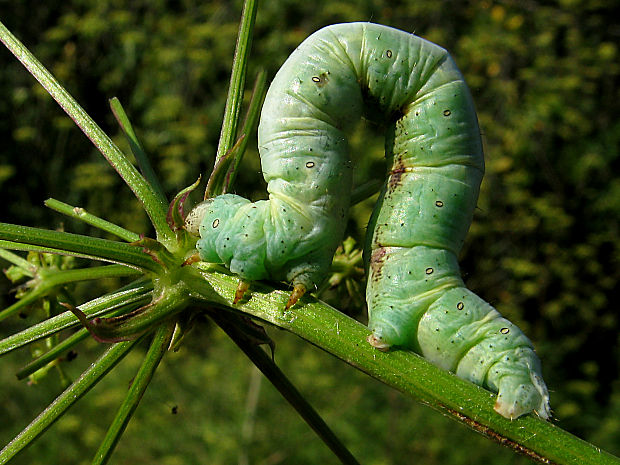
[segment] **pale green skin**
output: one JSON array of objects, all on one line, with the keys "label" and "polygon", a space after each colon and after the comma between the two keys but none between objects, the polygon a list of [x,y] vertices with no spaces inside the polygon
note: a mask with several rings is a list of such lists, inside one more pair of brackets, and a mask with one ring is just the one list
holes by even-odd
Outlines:
[{"label": "pale green skin", "polygon": [[496,411],[510,419],[534,411],[543,418],[549,418],[548,393],[540,372],[540,363],[527,336],[489,305],[466,288],[460,276],[457,258],[473,216],[484,168],[479,129],[472,99],[462,76],[447,51],[414,35],[369,22],[332,25],[313,34],[292,53],[275,77],[264,102],[258,136],[263,174],[268,184],[269,200],[252,203],[236,195],[225,194],[200,205],[193,215],[192,223],[200,222],[198,248],[202,260],[223,263],[245,280],[271,279],[284,280],[312,289],[327,276],[334,251],[342,239],[351,191],[351,168],[344,131],[366,111],[387,122],[386,152],[389,168],[387,179],[369,224],[366,252],[369,273],[367,291],[371,344],[383,350],[393,346],[415,350],[432,362],[498,394]]}]

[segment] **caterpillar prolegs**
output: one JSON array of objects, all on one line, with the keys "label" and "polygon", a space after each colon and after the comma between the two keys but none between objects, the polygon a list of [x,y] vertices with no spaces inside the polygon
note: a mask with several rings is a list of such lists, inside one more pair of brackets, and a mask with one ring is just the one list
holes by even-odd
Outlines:
[{"label": "caterpillar prolegs", "polygon": [[347,217],[352,180],[345,129],[363,114],[387,121],[386,148],[388,175],[371,219],[365,250],[368,264],[367,299],[371,345],[383,350],[393,346],[415,350],[432,362],[498,394],[495,410],[511,419],[534,410],[541,418],[549,418],[548,393],[541,376],[540,363],[528,338],[487,303],[466,288],[461,278],[457,258],[473,216],[484,168],[479,129],[472,98],[460,72],[446,50],[412,34],[369,22],[332,25],[312,34],[291,54],[275,77],[265,98],[258,134],[262,170],[268,184],[269,200],[254,202],[229,193],[201,203],[188,217],[187,228],[201,234],[197,247],[202,260],[223,263],[244,280],[273,279],[292,282],[297,290],[312,289],[326,277],[335,249],[341,241]]}]

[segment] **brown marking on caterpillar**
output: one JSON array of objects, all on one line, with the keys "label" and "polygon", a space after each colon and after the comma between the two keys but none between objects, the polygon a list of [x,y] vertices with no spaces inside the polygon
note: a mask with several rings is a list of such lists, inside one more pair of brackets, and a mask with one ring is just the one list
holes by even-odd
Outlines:
[{"label": "brown marking on caterpillar", "polygon": [[399,159],[395,160],[392,168],[388,174],[388,186],[390,191],[394,191],[398,186],[402,185],[403,180],[402,179],[403,174],[407,171],[404,163],[400,157]]},{"label": "brown marking on caterpillar", "polygon": [[378,280],[381,276],[383,267],[387,253],[386,248],[381,246],[372,251],[369,263],[370,267],[372,271],[373,280]]}]

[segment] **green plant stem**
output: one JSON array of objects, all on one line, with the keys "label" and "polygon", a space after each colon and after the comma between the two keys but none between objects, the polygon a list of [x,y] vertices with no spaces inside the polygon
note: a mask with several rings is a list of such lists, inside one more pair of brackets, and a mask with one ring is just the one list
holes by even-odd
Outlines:
[{"label": "green plant stem", "polygon": [[245,0],[237,40],[225,110],[216,157],[216,162],[229,151],[236,142],[237,134],[237,128],[242,102],[244,88],[251,45],[251,41],[257,10],[258,0]]},{"label": "green plant stem", "polygon": [[105,318],[93,323],[88,323],[84,314],[81,318],[81,322],[90,329],[91,333],[99,340],[105,342],[113,342],[132,339],[146,333],[168,318],[184,309],[190,300],[183,282],[174,284],[169,283],[162,285],[156,284],[153,299],[150,303],[131,312],[112,318]]},{"label": "green plant stem", "polygon": [[161,266],[139,247],[124,243],[64,232],[47,230],[24,226],[0,223],[0,240],[7,241],[2,244],[5,248],[9,247],[8,241],[16,243],[43,247],[47,249],[54,249],[59,252],[71,252],[107,261],[121,264],[145,271],[161,271]]},{"label": "green plant stem", "polygon": [[[151,300],[151,292],[154,286],[150,280],[140,280],[115,292],[92,300],[77,307],[90,318],[106,315],[115,310],[123,307],[133,309]],[[63,313],[31,326],[0,341],[0,355],[2,355],[68,328],[74,327],[80,324],[76,316],[69,311]]]},{"label": "green plant stem", "polygon": [[35,276],[36,270],[36,266],[29,262],[23,258],[7,250],[0,248],[0,258],[2,258],[16,266],[22,269],[25,274],[31,277]]},{"label": "green plant stem", "polygon": [[[84,340],[91,336],[86,328],[82,328],[60,342],[52,346],[50,350],[33,360],[18,371],[16,374],[18,380],[24,379],[38,370],[58,359],[65,352],[71,349]],[[113,317],[125,312],[126,308],[123,307],[106,315],[108,317]]]},{"label": "green plant stem", "polygon": [[250,139],[249,135],[255,132],[266,90],[266,72],[262,69],[258,74],[253,89],[252,96],[244,123],[242,129],[242,134],[245,135],[235,155],[229,179],[227,183],[227,190],[230,191],[231,186],[233,186],[243,157]]},{"label": "green plant stem", "polygon": [[128,242],[135,242],[140,240],[140,235],[119,226],[106,220],[100,218],[88,212],[83,208],[73,206],[52,198],[49,198],[44,203],[46,207],[71,217],[77,219],[116,236]]},{"label": "green plant stem", "polygon": [[130,341],[116,344],[108,348],[101,357],[86,370],[82,374],[78,379],[61,394],[17,436],[0,452],[0,465],[5,464],[20,451],[26,447],[58,419],[72,405],[97,383],[101,379],[128,353],[137,341]]},{"label": "green plant stem", "polygon": [[351,200],[350,204],[351,206],[355,205],[360,202],[365,200],[379,192],[383,183],[382,181],[375,179],[364,183],[354,188],[351,194]]},{"label": "green plant stem", "polygon": [[260,347],[248,339],[243,332],[226,318],[216,312],[210,312],[211,317],[237,345],[292,406],[330,449],[340,460],[344,465],[359,465],[359,463],[332,431],[312,406],[306,400],[278,367]]},{"label": "green plant stem", "polygon": [[97,125],[83,109],[52,75],[32,54],[4,25],[0,22],[0,39],[4,44],[39,82],[92,142],[119,174],[142,203],[155,229],[158,239],[165,245],[173,245],[175,237],[166,222],[167,205],[162,202],[155,189],[144,178],[101,128]]},{"label": "green plant stem", "polygon": [[46,295],[55,288],[69,283],[90,280],[114,277],[126,277],[139,274],[139,271],[120,265],[110,265],[84,269],[62,270],[52,270],[40,269],[38,275],[37,282],[29,292],[11,306],[0,312],[0,322],[38,299]]},{"label": "green plant stem", "polygon": [[160,182],[156,175],[154,170],[140,143],[128,117],[118,98],[115,97],[110,100],[110,106],[114,115],[117,120],[127,139],[141,172],[147,181],[154,189],[161,203],[166,204],[167,200]]},{"label": "green plant stem", "polygon": [[155,334],[149,349],[139,370],[132,382],[131,386],[94,458],[92,462],[93,465],[102,465],[107,463],[117,443],[120,438],[139,403],[159,364],[166,352],[171,341],[175,325],[173,321],[160,325]]},{"label": "green plant stem", "polygon": [[385,353],[374,349],[365,341],[369,333],[368,328],[331,307],[306,295],[292,308],[285,310],[288,292],[274,291],[255,283],[253,288],[239,304],[233,306],[232,302],[238,282],[237,278],[210,271],[205,271],[200,274],[205,280],[194,280],[188,275],[193,297],[242,312],[295,334],[377,379],[409,395],[497,441],[544,464],[546,460],[559,464],[590,465],[620,464],[619,459],[576,437],[549,422],[530,415],[511,421],[497,414],[493,409],[495,395],[480,387],[459,378],[433,365],[412,352],[396,350]]},{"label": "green plant stem", "polygon": [[70,349],[88,337],[90,336],[87,330],[83,328],[79,330],[61,342],[55,345],[47,352],[35,359],[19,370],[16,374],[17,379],[21,380],[29,376],[38,370],[44,367],[55,360],[64,352]]},{"label": "green plant stem", "polygon": [[16,251],[31,252],[36,252],[42,254],[55,254],[69,256],[92,260],[107,261],[99,257],[91,255],[48,247],[34,245],[25,243],[13,242],[4,240],[0,240],[0,248],[2,248]]}]

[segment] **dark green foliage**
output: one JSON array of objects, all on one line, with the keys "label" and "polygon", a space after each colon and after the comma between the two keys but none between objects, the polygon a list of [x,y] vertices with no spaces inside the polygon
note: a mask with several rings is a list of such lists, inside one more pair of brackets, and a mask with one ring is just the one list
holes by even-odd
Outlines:
[{"label": "dark green foliage", "polygon": [[[273,0],[260,5],[252,65],[266,67],[270,78],[295,46],[315,29],[334,22],[368,20],[410,31],[448,48],[471,87],[482,128],[487,164],[478,210],[460,261],[466,282],[530,335],[538,351],[560,426],[618,454],[620,406],[618,304],[612,299],[620,277],[620,187],[618,152],[620,145],[620,78],[618,7],[612,0],[537,2],[332,1],[320,7],[311,1]],[[118,1],[0,2],[0,18],[53,71],[84,108],[125,147],[107,106],[107,99],[117,95],[124,105],[170,196],[210,169],[218,138],[240,8],[239,2],[122,2]],[[137,232],[151,233],[135,199],[90,144],[8,52],[0,50],[0,192],[0,220],[54,229],[63,220],[68,231],[83,232],[83,225],[65,220],[41,206],[49,196],[80,206]],[[420,428],[422,407],[404,401],[401,396],[304,346],[281,345],[276,360],[291,359],[288,372],[301,387],[317,385],[309,398],[362,459],[366,453],[370,463],[401,463],[417,452],[429,463],[506,463],[511,456],[431,413],[435,426]],[[179,397],[166,391],[165,368],[156,378],[150,393],[152,404],[138,410],[138,417],[118,451],[118,456],[151,461],[163,455],[157,447],[172,431],[183,431],[166,450],[175,455],[163,463],[231,463],[242,440],[241,427],[246,388],[239,385],[241,377],[221,378],[218,369],[247,373],[249,365],[219,347],[227,342],[215,337],[212,350],[190,351],[200,358],[177,359],[179,373],[210,366],[195,384],[223,385],[200,400],[201,388],[181,386],[176,391],[188,396],[192,409],[224,409],[179,420],[187,408],[180,402],[178,416],[154,413]],[[277,448],[302,434],[308,435],[288,451],[304,463],[330,460],[294,413],[281,423],[286,408],[273,392],[261,400],[252,461],[278,463]],[[121,395],[99,389],[71,411],[74,416],[53,427],[45,445],[20,459],[55,456],[54,437],[72,454],[65,463],[90,457],[111,416],[97,424],[101,404],[114,410]],[[0,441],[4,444],[50,399],[51,379],[32,389],[16,383],[11,373],[3,372],[3,395],[16,399],[0,407],[0,418],[10,413],[9,426],[4,421]],[[352,152],[358,182],[383,177],[382,140],[370,122],[352,137]],[[257,156],[250,149],[235,190],[257,198],[265,194]],[[349,231],[361,241],[371,204],[365,202],[354,209]],[[74,436],[54,436],[88,418],[95,426],[74,427]],[[188,436],[199,438],[188,446],[190,458],[183,459],[183,443]],[[358,435],[360,430],[374,436],[372,443]],[[135,441],[152,441],[153,446],[137,447]],[[152,426],[143,424],[145,416],[156,417]],[[305,370],[305,364],[321,365],[317,371]],[[218,439],[212,444],[205,438],[208,431]],[[291,464],[293,455],[284,455],[280,461]],[[32,400],[34,388],[45,400]],[[89,451],[73,449],[83,441]],[[433,429],[424,442],[416,439]],[[204,416],[205,422],[198,426],[193,421]],[[132,456],[145,449],[148,456]],[[220,424],[227,417],[234,423]]]}]

